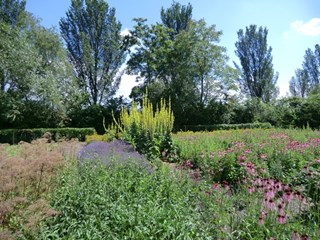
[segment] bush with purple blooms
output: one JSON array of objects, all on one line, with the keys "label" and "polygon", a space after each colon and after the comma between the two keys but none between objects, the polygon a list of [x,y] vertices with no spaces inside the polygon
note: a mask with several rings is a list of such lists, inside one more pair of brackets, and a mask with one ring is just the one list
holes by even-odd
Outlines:
[{"label": "bush with purple blooms", "polygon": [[86,162],[100,162],[105,164],[109,166],[116,164],[135,164],[140,168],[145,169],[150,172],[153,168],[150,162],[146,158],[146,157],[140,154],[136,151],[134,149],[131,145],[123,141],[119,140],[115,140],[111,142],[106,142],[100,141],[96,142],[92,142],[87,145],[79,152],[78,157],[78,161],[80,165]]}]

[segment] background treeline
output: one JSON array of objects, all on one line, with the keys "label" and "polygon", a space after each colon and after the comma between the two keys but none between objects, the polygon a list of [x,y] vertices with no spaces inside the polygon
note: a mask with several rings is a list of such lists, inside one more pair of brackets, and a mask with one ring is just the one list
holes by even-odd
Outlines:
[{"label": "background treeline", "polygon": [[192,4],[185,5],[175,2],[167,9],[163,8],[159,10],[160,22],[155,24],[147,24],[146,19],[136,18],[136,25],[125,35],[121,33],[121,24],[116,18],[116,11],[103,0],[72,0],[65,17],[61,18],[59,31],[43,27],[38,19],[25,10],[25,0],[0,0],[0,129],[13,128],[95,127],[98,132],[103,133],[102,118],[106,118],[106,124],[112,122],[112,111],[117,115],[123,107],[129,106],[128,100],[115,95],[124,73],[137,75],[138,85],[132,89],[130,97],[139,103],[147,90],[151,102],[155,105],[163,98],[170,101],[175,117],[175,130],[182,129],[186,125],[236,124],[240,123],[267,122],[280,127],[305,127],[320,128],[320,93],[319,89],[320,71],[320,47],[317,45],[306,50],[301,67],[289,82],[291,96],[277,98],[278,94],[277,82],[279,74],[273,68],[272,48],[267,44],[268,29],[254,25],[247,26],[237,32],[238,39],[235,43],[239,64],[230,65],[225,47],[218,45],[222,32],[213,25],[209,25],[203,20],[192,19]]}]

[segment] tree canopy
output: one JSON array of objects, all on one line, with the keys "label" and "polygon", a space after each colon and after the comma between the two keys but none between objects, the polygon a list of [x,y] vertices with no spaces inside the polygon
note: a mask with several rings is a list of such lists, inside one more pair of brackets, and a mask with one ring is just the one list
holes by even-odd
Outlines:
[{"label": "tree canopy", "polygon": [[251,25],[244,30],[241,29],[237,32],[238,36],[238,40],[235,44],[236,48],[235,54],[239,57],[241,68],[236,64],[237,69],[241,72],[241,76],[239,79],[240,86],[243,92],[251,97],[260,98],[264,102],[269,102],[277,96],[278,92],[276,85],[278,77],[278,74],[274,72],[272,61],[272,48],[268,46],[267,41],[268,29],[260,27],[258,29],[256,25]]},{"label": "tree canopy", "polygon": [[295,76],[291,78],[289,84],[289,88],[290,92],[293,96],[306,97],[311,93],[319,91],[320,75],[320,48],[319,44],[315,44],[315,49],[313,52],[309,47],[305,52],[303,63],[301,68],[295,71]]},{"label": "tree canopy", "polygon": [[[316,108],[319,104],[320,88],[320,48],[318,43],[314,49],[308,48],[305,53],[302,64],[290,81],[290,91],[293,96],[276,99],[278,92],[277,83],[278,75],[273,68],[272,48],[267,44],[268,29],[251,25],[237,32],[236,53],[240,61],[234,68],[230,66],[226,48],[219,43],[223,33],[214,25],[210,25],[203,19],[194,19],[192,4],[184,5],[174,0],[169,8],[159,8],[160,22],[148,25],[146,18],[135,18],[136,24],[124,37],[121,33],[121,24],[116,17],[116,11],[103,0],[72,0],[65,17],[60,19],[60,33],[54,29],[41,26],[41,21],[25,10],[26,0],[0,0],[0,128],[71,127],[94,127],[100,133],[104,133],[102,122],[105,118],[107,124],[113,121],[112,112],[118,114],[123,106],[129,105],[128,99],[115,96],[123,73],[136,75],[138,84],[132,89],[130,97],[139,102],[147,90],[149,99],[155,106],[163,99],[170,100],[172,109],[175,115],[175,129],[183,129],[185,125],[262,122],[267,121],[277,126],[307,126],[318,127],[319,122]],[[246,98],[240,100],[239,88]]]},{"label": "tree canopy", "polygon": [[176,116],[176,124],[179,125],[179,121],[184,122],[196,120],[190,113],[194,113],[205,107],[211,100],[228,96],[227,91],[235,87],[234,82],[236,78],[236,71],[227,65],[228,58],[226,54],[226,49],[218,44],[222,33],[221,31],[217,31],[215,25],[208,26],[204,20],[197,20],[191,19],[192,13],[192,5],[184,6],[174,2],[169,9],[161,9],[161,15],[162,23],[147,25],[145,19],[136,19],[137,24],[131,34],[136,38],[137,45],[128,62],[128,72],[131,74],[137,74],[140,82],[140,87],[135,88],[130,96],[141,99],[141,95],[147,86],[149,91],[156,102],[161,97],[170,98],[172,103],[172,108]]},{"label": "tree canopy", "polygon": [[121,35],[121,23],[115,19],[115,8],[109,8],[109,5],[103,0],[72,0],[71,5],[64,18],[60,19],[60,25],[61,35],[66,43],[70,61],[73,65],[82,92],[88,94],[88,105],[103,104],[114,95],[119,85],[121,77],[120,68],[124,62],[126,48],[123,44],[123,38]]}]

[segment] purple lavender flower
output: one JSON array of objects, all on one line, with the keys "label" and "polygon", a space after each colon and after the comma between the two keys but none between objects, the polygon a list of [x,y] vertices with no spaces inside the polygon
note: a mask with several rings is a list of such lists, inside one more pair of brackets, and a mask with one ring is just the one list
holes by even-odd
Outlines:
[{"label": "purple lavender flower", "polygon": [[108,166],[115,164],[121,164],[125,165],[131,163],[135,164],[140,168],[146,169],[147,171],[152,172],[153,168],[150,162],[142,155],[135,151],[131,145],[119,140],[117,140],[110,142],[104,142],[100,141],[96,142],[92,142],[87,145],[80,151],[78,155],[78,159],[79,163],[94,161],[100,161]]}]

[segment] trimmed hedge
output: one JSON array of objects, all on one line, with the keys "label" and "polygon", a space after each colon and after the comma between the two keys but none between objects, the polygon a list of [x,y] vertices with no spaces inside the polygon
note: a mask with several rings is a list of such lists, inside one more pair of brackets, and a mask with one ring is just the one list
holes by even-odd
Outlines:
[{"label": "trimmed hedge", "polygon": [[43,137],[45,133],[50,133],[50,140],[57,141],[61,139],[69,140],[76,137],[80,141],[85,141],[86,135],[92,135],[96,132],[94,128],[39,128],[37,129],[8,129],[0,130],[0,143],[8,143],[13,144],[18,143],[21,141],[30,142],[33,140]]},{"label": "trimmed hedge", "polygon": [[200,131],[206,131],[223,130],[242,129],[247,129],[258,128],[267,129],[272,128],[272,125],[269,123],[246,123],[244,124],[225,124],[205,125],[185,125],[183,131],[195,131],[193,132]]}]

